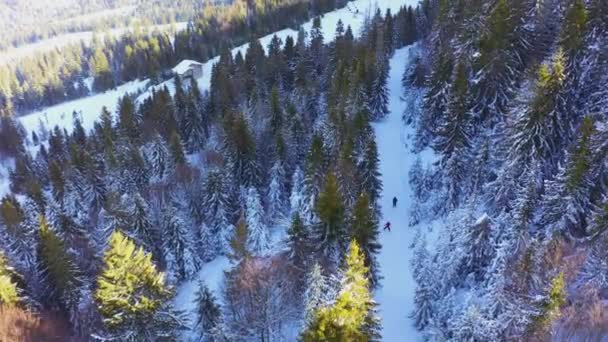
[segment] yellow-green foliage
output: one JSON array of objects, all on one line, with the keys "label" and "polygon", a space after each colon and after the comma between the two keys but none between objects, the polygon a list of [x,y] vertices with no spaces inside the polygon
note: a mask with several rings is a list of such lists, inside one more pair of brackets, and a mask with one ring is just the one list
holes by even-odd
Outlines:
[{"label": "yellow-green foliage", "polygon": [[11,279],[11,277],[7,263],[7,261],[2,252],[0,252],[0,305],[14,305],[18,303],[20,299],[19,298],[18,291],[15,283]]},{"label": "yellow-green foliage", "polygon": [[321,307],[317,312],[311,326],[303,333],[302,340],[307,342],[320,341],[367,341],[368,337],[363,329],[372,307],[372,297],[369,290],[369,281],[367,277],[368,269],[364,264],[364,257],[358,244],[354,240],[350,246],[350,250],[346,259],[347,269],[345,275],[345,281],[336,301],[333,305],[325,307]]},{"label": "yellow-green foliage", "polygon": [[565,281],[563,272],[562,272],[552,279],[551,286],[549,290],[548,296],[542,304],[541,310],[536,320],[536,327],[542,331],[550,326],[559,316],[561,312],[561,308],[566,302]]},{"label": "yellow-green foliage", "polygon": [[115,231],[110,238],[109,247],[104,256],[104,269],[98,280],[98,287],[95,296],[100,312],[105,318],[106,325],[111,328],[116,328],[128,323],[138,321],[143,321],[152,316],[170,294],[170,292],[165,286],[164,274],[158,271],[151,260],[151,254],[145,252],[141,247],[137,248],[133,242],[119,231]]}]

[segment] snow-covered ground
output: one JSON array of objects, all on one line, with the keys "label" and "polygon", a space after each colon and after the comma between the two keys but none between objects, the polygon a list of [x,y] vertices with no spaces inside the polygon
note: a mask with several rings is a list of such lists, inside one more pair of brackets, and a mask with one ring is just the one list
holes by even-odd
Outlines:
[{"label": "snow-covered ground", "polygon": [[[416,341],[421,339],[412,322],[408,317],[413,308],[415,285],[410,268],[413,249],[409,248],[415,234],[415,229],[408,226],[412,192],[408,180],[408,173],[415,160],[416,156],[410,153],[406,147],[411,128],[404,125],[402,118],[403,109],[401,77],[410,58],[409,53],[411,46],[396,51],[390,62],[390,71],[388,83],[390,92],[389,103],[390,114],[386,119],[373,125],[376,135],[384,190],[380,202],[383,217],[381,227],[387,222],[391,222],[391,231],[381,231],[381,239],[382,249],[378,259],[383,277],[381,288],[376,291],[375,297],[378,302],[383,326],[383,341]],[[392,208],[392,200],[395,195],[399,200],[396,208]]]},{"label": "snow-covered ground", "polygon": [[0,160],[0,198],[4,197],[5,195],[9,193],[10,189],[10,178],[9,180],[10,171],[14,166],[14,161],[11,159],[7,159],[5,160]]},{"label": "snow-covered ground", "polygon": [[[63,103],[40,110],[19,118],[28,132],[38,129],[38,123],[40,118],[50,129],[56,125],[71,132],[72,124],[72,115],[74,111],[82,113],[82,118],[85,129],[93,128],[93,123],[98,119],[103,106],[114,109],[119,98],[126,92],[135,92],[142,89],[149,80],[130,82],[112,90],[73,101]],[[355,36],[358,36],[363,26],[366,12],[373,13],[377,7],[384,13],[388,7],[394,14],[402,5],[415,5],[418,0],[356,0],[348,3],[348,6],[325,14],[321,19],[323,34],[326,42],[334,40],[335,30],[338,20],[342,20],[345,25],[350,25]],[[197,80],[199,87],[204,90],[209,88],[212,67],[220,57],[216,57],[203,64],[203,76]],[[288,28],[260,38],[262,45],[265,49],[275,34],[284,41],[288,35],[297,38],[297,31]],[[158,89],[166,85],[174,93],[174,84],[172,79],[154,87]],[[240,52],[244,54],[249,44],[245,44],[232,50],[233,54]],[[151,94],[152,87],[138,97],[139,102]],[[312,20],[302,25],[305,31],[309,32],[312,27]]]},{"label": "snow-covered ground", "polygon": [[[414,283],[409,270],[409,262],[413,251],[407,247],[411,242],[414,232],[407,226],[409,205],[406,200],[411,196],[407,176],[409,169],[415,157],[407,155],[405,146],[406,134],[401,118],[403,107],[401,100],[401,76],[408,61],[408,47],[397,51],[391,61],[391,69],[389,83],[391,93],[390,104],[391,115],[383,122],[375,125],[385,190],[381,204],[385,210],[384,216],[392,222],[394,229],[390,236],[383,232],[381,240],[383,247],[379,260],[384,277],[383,288],[376,293],[376,298],[379,302],[383,324],[383,341],[414,341],[419,336],[407,317],[413,306]],[[339,19],[352,28],[355,35],[359,34],[364,21],[365,9],[378,7],[384,12],[389,7],[394,13],[403,5],[414,5],[418,0],[381,0],[373,3],[368,0],[358,0],[350,3],[347,7],[325,14],[322,19],[322,25],[325,41],[330,41],[334,38],[335,28]],[[180,286],[175,302],[177,308],[192,311],[198,279],[204,280],[214,292],[221,289],[224,272],[232,266],[223,256],[209,263],[205,264],[194,279]],[[200,89],[208,89],[212,65],[218,61],[213,59],[204,64],[203,78],[197,79]],[[297,31],[287,29],[275,33],[284,41],[288,35],[297,36]],[[390,202],[395,194],[403,200],[398,209],[392,210]],[[265,48],[275,34],[271,34],[260,39]],[[233,55],[240,51],[245,54],[248,44],[232,49]],[[312,21],[303,25],[307,32],[312,26]],[[281,240],[273,238],[273,250]],[[173,81],[167,81],[165,85],[172,89]],[[137,100],[143,99],[147,94],[143,93]],[[216,296],[221,297],[221,293],[216,292]],[[398,193],[389,192],[398,189]],[[186,338],[193,335],[189,332]]]},{"label": "snow-covered ground", "polygon": [[87,130],[91,130],[100,115],[102,107],[106,106],[113,114],[116,110],[118,100],[127,93],[136,93],[143,90],[148,82],[147,80],[136,80],[124,84],[114,89],[94,95],[62,103],[18,118],[28,132],[39,129],[41,121],[49,131],[56,125],[71,132],[73,125],[73,112],[76,111],[80,116],[83,127]]},{"label": "snow-covered ground", "polygon": [[[381,241],[383,247],[379,259],[383,276],[382,288],[377,291],[375,296],[380,305],[380,312],[383,324],[383,341],[416,341],[420,338],[408,317],[413,307],[413,297],[415,285],[411,275],[409,261],[412,256],[412,249],[408,248],[414,236],[414,230],[408,227],[408,218],[410,189],[407,177],[409,169],[415,160],[415,156],[408,154],[406,143],[410,129],[405,127],[401,118],[404,106],[401,100],[401,76],[409,59],[409,47],[397,51],[390,62],[391,69],[389,78],[391,114],[382,122],[374,125],[376,132],[381,162],[380,168],[383,175],[384,191],[381,201],[384,216],[382,224],[389,220],[392,224],[392,232],[382,232]],[[37,130],[40,121],[49,128],[57,125],[71,132],[73,111],[80,113],[85,129],[91,129],[98,118],[103,105],[114,111],[119,98],[128,92],[134,93],[144,89],[148,80],[129,82],[111,91],[60,104],[19,118],[28,131]],[[368,8],[372,14],[377,6],[383,13],[388,7],[395,13],[402,5],[415,5],[417,0],[356,0],[349,3],[347,7],[325,14],[321,19],[325,42],[333,40],[337,21],[341,20],[352,28],[354,34],[358,37]],[[219,298],[225,271],[230,269],[231,265],[226,257],[220,257],[205,264],[194,279],[184,283],[178,288],[175,303],[177,308],[187,311],[192,323],[195,296],[198,280],[203,280]],[[201,89],[209,89],[211,69],[217,58],[205,62],[203,76],[197,81]],[[295,38],[297,31],[290,29],[285,29],[261,38],[262,45],[266,47],[275,33],[284,41],[287,36],[291,35]],[[239,51],[245,54],[248,44],[232,49],[234,55]],[[400,201],[397,208],[392,209],[392,196],[397,196]],[[280,249],[281,238],[273,238],[274,250]],[[308,32],[312,26],[312,21],[305,23],[303,28]],[[174,82],[170,80],[160,86],[167,85],[172,91]],[[284,233],[279,229],[272,237],[278,237]],[[138,100],[144,99],[150,90],[141,94]],[[193,336],[189,333],[185,340]]]}]

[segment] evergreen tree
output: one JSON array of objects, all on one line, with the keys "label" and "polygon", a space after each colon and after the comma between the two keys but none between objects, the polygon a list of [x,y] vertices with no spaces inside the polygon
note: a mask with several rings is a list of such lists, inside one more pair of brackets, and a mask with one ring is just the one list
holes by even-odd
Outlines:
[{"label": "evergreen tree", "polygon": [[283,164],[280,160],[276,160],[270,170],[270,183],[268,187],[267,197],[268,205],[267,215],[268,215],[270,222],[278,222],[285,217],[286,202],[285,199],[286,194],[285,185],[285,172]]},{"label": "evergreen tree", "polygon": [[137,192],[134,196],[131,206],[129,207],[127,216],[131,219],[129,227],[138,242],[150,250],[153,250],[159,241],[159,233],[153,224],[151,217],[150,209],[145,199]]},{"label": "evergreen tree", "polygon": [[44,281],[48,287],[45,291],[47,298],[47,303],[52,306],[58,305],[63,309],[71,310],[78,302],[80,295],[80,287],[83,281],[81,277],[81,272],[77,267],[73,258],[69,253],[64,243],[49,226],[44,216],[40,216],[40,220],[39,241],[39,263]]},{"label": "evergreen tree", "polygon": [[271,89],[270,98],[270,127],[273,133],[277,134],[282,130],[283,124],[284,119],[279,97],[280,96],[278,88],[276,86]]},{"label": "evergreen tree", "polygon": [[325,176],[325,158],[323,141],[321,137],[317,135],[314,135],[312,141],[306,162],[306,169],[304,177],[304,196],[305,196],[302,209],[302,215],[305,223],[310,224],[316,220],[315,211],[316,202],[324,184]]},{"label": "evergreen tree", "polygon": [[205,225],[201,227],[200,235],[202,239],[203,249],[206,253],[205,258],[209,259],[214,257],[219,253],[227,253],[231,250],[229,244],[232,238],[234,227],[231,223],[233,214],[231,208],[231,189],[226,176],[217,170],[212,170],[207,175],[203,182],[202,206],[205,210],[204,221]]},{"label": "evergreen tree", "polygon": [[542,301],[540,304],[540,309],[538,314],[531,327],[533,329],[538,329],[541,331],[548,328],[560,314],[562,306],[566,303],[566,291],[563,271],[552,279],[548,294]]},{"label": "evergreen tree", "polygon": [[370,88],[370,92],[368,96],[369,101],[368,106],[370,110],[372,120],[378,120],[384,118],[388,113],[388,102],[389,92],[387,84],[388,79],[389,67],[386,52],[384,49],[384,29],[378,29],[377,36],[376,57],[374,78]]},{"label": "evergreen tree", "polygon": [[379,167],[380,160],[379,159],[377,147],[374,136],[371,136],[366,142],[363,156],[360,160],[358,166],[358,178],[360,181],[360,193],[364,192],[368,194],[370,202],[373,204],[377,203],[383,187]]},{"label": "evergreen tree", "polygon": [[169,144],[169,150],[170,152],[172,165],[178,166],[186,164],[186,159],[183,144],[181,138],[177,132],[173,131],[170,137]]},{"label": "evergreen tree", "polygon": [[140,129],[137,120],[135,112],[135,105],[133,101],[129,95],[125,95],[119,102],[118,115],[118,126],[122,135],[134,142],[139,139]]},{"label": "evergreen tree", "polygon": [[179,280],[183,280],[193,276],[199,267],[198,255],[195,248],[193,235],[190,229],[191,225],[189,225],[180,211],[172,204],[167,204],[163,214],[163,238],[164,256],[171,276]]},{"label": "evergreen tree", "polygon": [[104,91],[114,86],[114,82],[113,77],[107,57],[102,48],[97,48],[95,51],[91,61],[91,70],[93,73],[94,78],[93,87],[94,91]]},{"label": "evergreen tree", "polygon": [[288,256],[293,266],[300,271],[304,271],[307,269],[307,265],[310,258],[309,254],[311,250],[309,235],[307,228],[304,224],[297,212],[293,216],[291,225],[287,233]]},{"label": "evergreen tree", "polygon": [[230,253],[230,258],[235,262],[239,262],[244,259],[250,256],[250,252],[248,248],[249,234],[246,220],[243,214],[237,223],[234,234],[230,241],[231,252]]},{"label": "evergreen tree", "polygon": [[436,289],[435,291],[436,281],[428,259],[421,259],[417,266],[418,270],[416,280],[417,285],[414,296],[414,309],[411,315],[415,322],[416,327],[419,331],[423,329],[431,322],[434,312],[433,305],[436,298]]},{"label": "evergreen tree", "polygon": [[20,296],[20,292],[16,284],[13,279],[14,277],[14,272],[12,268],[8,265],[8,262],[2,251],[0,251],[0,305],[5,306],[10,306],[18,304],[21,300]]},{"label": "evergreen tree", "polygon": [[199,281],[195,300],[197,317],[195,326],[199,329],[201,336],[203,342],[223,342],[228,340],[224,331],[221,309],[216,298],[208,287],[203,281]]},{"label": "evergreen tree", "polygon": [[331,172],[327,178],[323,191],[319,194],[319,198],[316,204],[316,212],[319,218],[319,222],[315,226],[315,236],[317,248],[327,257],[332,261],[336,261],[343,251],[346,239],[345,230],[345,210],[335,175]]},{"label": "evergreen tree", "polygon": [[156,134],[152,140],[143,147],[143,154],[148,162],[151,173],[151,181],[158,182],[164,182],[169,175],[173,167],[171,162],[172,160],[165,142],[159,134]]},{"label": "evergreen tree", "polygon": [[380,251],[381,245],[378,240],[378,221],[371,203],[367,194],[363,193],[359,197],[356,203],[353,211],[352,234],[352,238],[360,245],[365,257],[365,266],[369,269],[370,275],[370,282],[373,288],[379,284],[380,276],[379,264],[375,258]]},{"label": "evergreen tree", "polygon": [[207,106],[208,96],[203,97],[196,81],[197,80],[192,79],[188,96],[188,105],[185,116],[182,123],[183,131],[183,139],[190,152],[197,151],[203,147],[209,136],[210,120]]},{"label": "evergreen tree", "polygon": [[304,201],[305,197],[303,192],[304,190],[304,177],[301,168],[297,167],[292,176],[291,187],[292,185],[290,197],[289,199],[290,203],[291,212],[299,213],[303,209]]},{"label": "evergreen tree", "polygon": [[572,151],[566,154],[566,167],[560,167],[555,179],[547,181],[545,185],[546,191],[542,198],[544,210],[541,221],[546,229],[548,237],[557,232],[568,232],[578,236],[587,234],[586,228],[587,218],[592,210],[591,195],[593,184],[591,173],[593,156],[590,144],[595,133],[594,121],[590,117],[586,117],[579,128],[580,136],[577,140]]},{"label": "evergreen tree", "polygon": [[521,111],[513,126],[511,155],[509,157],[513,165],[531,165],[536,161],[542,161],[547,168],[555,164],[555,160],[560,154],[558,150],[558,140],[567,137],[566,127],[569,123],[569,119],[562,116],[558,109],[561,104],[559,94],[565,79],[564,53],[560,50],[555,54],[550,70],[548,64],[543,64],[539,70],[536,91],[530,104]]},{"label": "evergreen tree", "polygon": [[471,143],[469,131],[469,124],[470,120],[468,110],[468,78],[464,61],[460,61],[456,69],[456,72],[451,90],[451,97],[447,107],[449,111],[444,125],[438,133],[439,138],[435,148],[441,153],[444,160],[448,160],[456,150],[461,150],[469,147]]},{"label": "evergreen tree", "polygon": [[570,8],[567,11],[564,23],[562,27],[561,40],[561,44],[565,51],[569,52],[576,52],[580,47],[586,33],[586,27],[588,19],[588,15],[585,6],[585,2],[582,0],[576,0],[571,2]]},{"label": "evergreen tree", "polygon": [[375,303],[369,289],[369,281],[367,277],[368,270],[364,264],[364,258],[357,243],[353,241],[350,246],[349,252],[346,258],[346,268],[341,290],[335,302],[330,306],[322,306],[317,310],[314,318],[302,335],[302,341],[318,341],[322,340],[337,341],[376,341],[380,340],[379,330],[380,326],[379,319],[375,314]]},{"label": "evergreen tree", "polygon": [[328,285],[321,266],[317,263],[315,263],[307,276],[307,283],[304,295],[304,321],[305,325],[312,324],[317,311],[328,304],[329,300],[328,295]]},{"label": "evergreen tree", "polygon": [[246,187],[257,186],[260,180],[259,167],[257,160],[256,144],[250,128],[243,115],[238,114],[231,123],[227,131],[225,147],[228,164],[236,181],[241,185]]},{"label": "evergreen tree", "polygon": [[158,272],[151,260],[151,255],[147,253],[141,248],[136,247],[134,243],[117,229],[110,238],[109,247],[104,256],[104,268],[98,279],[97,289],[94,296],[101,314],[111,337],[127,341],[164,339],[169,340],[178,339],[178,331],[184,327],[181,314],[173,309],[171,305],[171,290],[165,285],[164,274]]},{"label": "evergreen tree", "polygon": [[264,211],[261,203],[259,194],[255,188],[252,187],[248,190],[246,202],[246,219],[248,231],[248,238],[247,240],[248,250],[255,254],[259,254],[263,255],[269,251],[269,234],[268,229],[264,222]]}]

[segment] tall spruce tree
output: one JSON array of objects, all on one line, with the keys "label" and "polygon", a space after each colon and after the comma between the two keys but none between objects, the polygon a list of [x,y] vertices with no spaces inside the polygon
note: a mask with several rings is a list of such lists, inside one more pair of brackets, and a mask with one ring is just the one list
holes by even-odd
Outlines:
[{"label": "tall spruce tree", "polygon": [[151,260],[152,256],[144,251],[141,247],[137,248],[133,242],[117,229],[110,238],[109,247],[103,257],[104,265],[103,270],[98,278],[96,291],[94,296],[110,338],[116,338],[127,341],[150,340],[160,339],[177,340],[179,331],[184,328],[183,321],[181,314],[173,309],[171,304],[172,290],[165,285],[164,274],[159,272]]},{"label": "tall spruce tree", "polygon": [[80,287],[83,282],[81,271],[77,267],[73,256],[69,254],[66,245],[52,228],[48,224],[45,217],[41,215],[40,219],[39,240],[39,259],[40,271],[47,287],[45,291],[47,298],[47,304],[53,307],[59,307],[64,310],[72,310],[77,303],[80,297]]},{"label": "tall spruce tree", "polygon": [[320,252],[332,262],[337,262],[339,257],[343,253],[347,239],[345,225],[345,209],[339,189],[336,177],[332,172],[327,177],[323,191],[319,194],[319,198],[315,209],[320,221],[314,226],[316,245]]},{"label": "tall spruce tree", "polygon": [[346,267],[343,282],[338,297],[332,305],[318,307],[314,318],[306,328],[301,337],[303,341],[379,341],[381,337],[379,333],[380,327],[380,322],[375,312],[375,304],[369,288],[368,270],[365,266],[364,258],[357,243],[353,241],[350,246],[349,252],[346,258]]},{"label": "tall spruce tree", "polygon": [[370,283],[372,287],[378,286],[381,279],[378,260],[377,262],[376,257],[380,251],[381,245],[378,240],[379,231],[378,230],[378,221],[373,206],[370,202],[368,194],[362,193],[358,198],[353,211],[352,228],[351,236],[360,246],[365,258],[365,266],[369,269],[370,275]]}]

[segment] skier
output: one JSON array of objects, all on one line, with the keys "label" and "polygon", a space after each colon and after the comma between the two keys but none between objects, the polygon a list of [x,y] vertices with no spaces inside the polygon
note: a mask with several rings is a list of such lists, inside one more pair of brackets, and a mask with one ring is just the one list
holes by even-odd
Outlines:
[{"label": "skier", "polygon": [[384,227],[384,230],[388,230],[390,233],[391,229],[391,223],[389,222],[387,222]]},{"label": "skier", "polygon": [[393,207],[395,208],[397,204],[398,199],[395,197],[393,197]]}]

